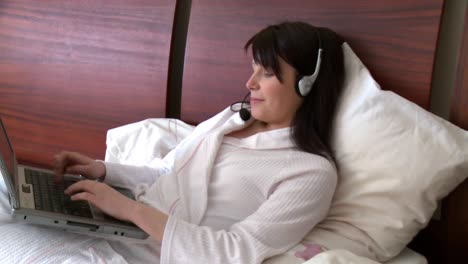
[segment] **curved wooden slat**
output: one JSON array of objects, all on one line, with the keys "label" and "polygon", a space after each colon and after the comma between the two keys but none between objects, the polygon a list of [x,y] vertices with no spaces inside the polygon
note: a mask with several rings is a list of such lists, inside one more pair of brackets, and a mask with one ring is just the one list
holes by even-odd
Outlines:
[{"label": "curved wooden slat", "polygon": [[45,165],[51,165],[53,154],[63,149],[79,151],[97,158],[104,158],[106,131],[111,128],[150,117],[165,117],[169,53],[175,7],[175,0],[123,0],[119,1],[105,0],[90,1],[80,0],[75,1],[59,0],[44,1],[28,0],[0,0],[0,113],[6,124],[19,159],[26,162]]},{"label": "curved wooden slat", "polygon": [[464,29],[463,42],[459,53],[458,62],[458,67],[456,81],[456,85],[451,105],[450,121],[453,123],[466,130],[468,130],[468,8],[465,17],[465,24]]},{"label": "curved wooden slat", "polygon": [[[444,228],[444,237],[447,239],[444,242],[446,252],[444,262],[447,263],[454,263],[461,259],[468,259],[468,211],[466,210],[468,205],[468,181],[466,180],[456,188],[445,200],[442,207]],[[450,121],[463,129],[468,130],[468,8],[465,13],[465,21],[464,26],[463,39],[458,58],[458,67],[453,97],[451,105],[450,116]],[[468,170],[466,174],[468,177]]]}]

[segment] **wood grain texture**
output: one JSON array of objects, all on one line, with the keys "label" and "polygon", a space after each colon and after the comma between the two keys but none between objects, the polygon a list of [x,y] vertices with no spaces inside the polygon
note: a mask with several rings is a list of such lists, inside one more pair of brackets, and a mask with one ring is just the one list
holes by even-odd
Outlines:
[{"label": "wood grain texture", "polygon": [[429,106],[429,99],[436,44],[443,4],[443,0],[420,0],[416,1],[398,0],[389,2],[384,0],[371,1],[363,0],[344,1],[294,0],[289,1],[271,0],[247,1],[193,0],[189,26],[182,92],[181,118],[190,123],[197,123],[211,116],[233,102],[241,100],[246,92],[245,83],[250,73],[250,62],[243,50],[244,43],[255,33],[267,25],[287,20],[302,20],[318,26],[329,27],[343,36],[370,70],[383,89],[392,90],[426,108]]},{"label": "wood grain texture", "polygon": [[463,37],[463,42],[459,54],[457,71],[456,84],[451,106],[450,119],[451,122],[468,131],[468,8],[465,15],[465,23]]},{"label": "wood grain texture", "polygon": [[78,151],[100,159],[104,158],[106,131],[111,128],[150,117],[165,117],[169,53],[175,5],[174,0],[76,0],[72,1],[62,0],[2,0],[0,4],[0,113],[6,124],[19,160],[32,163],[50,166],[54,153],[64,149]]}]

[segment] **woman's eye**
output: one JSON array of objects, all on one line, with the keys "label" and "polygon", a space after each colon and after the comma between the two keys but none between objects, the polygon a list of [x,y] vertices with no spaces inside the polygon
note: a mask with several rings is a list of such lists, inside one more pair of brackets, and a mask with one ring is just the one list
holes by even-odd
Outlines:
[{"label": "woman's eye", "polygon": [[273,77],[275,74],[272,72],[268,71],[264,71],[264,76],[267,77]]}]

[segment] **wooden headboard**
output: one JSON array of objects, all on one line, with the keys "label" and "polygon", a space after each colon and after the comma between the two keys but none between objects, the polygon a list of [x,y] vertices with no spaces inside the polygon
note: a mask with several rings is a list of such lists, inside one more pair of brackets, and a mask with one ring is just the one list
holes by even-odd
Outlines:
[{"label": "wooden headboard", "polygon": [[19,160],[26,162],[50,166],[54,154],[64,149],[79,151],[98,158],[104,158],[106,131],[111,128],[151,117],[165,117],[168,70],[172,30],[175,8],[175,0],[138,0],[134,1],[90,0],[67,1],[63,0],[40,1],[32,0],[1,0],[0,5],[0,114],[6,124]]},{"label": "wooden headboard", "polygon": [[[75,150],[102,160],[105,149],[106,131],[111,128],[152,117],[175,117],[192,124],[205,120],[234,102],[242,99],[246,92],[245,83],[251,71],[250,61],[243,50],[243,45],[249,37],[267,25],[287,20],[302,20],[318,26],[328,27],[343,36],[369,69],[383,89],[391,90],[427,109],[430,105],[432,82],[442,14],[444,10],[444,0],[355,0],[351,1],[333,0],[326,1],[316,0],[238,0],[232,1],[210,0],[52,0],[48,1],[26,0],[2,0],[0,4],[0,115],[5,122],[18,157],[23,162],[51,166],[53,155],[62,149]],[[468,204],[468,183],[465,182],[443,202],[441,220],[434,220],[409,246],[427,257],[431,263],[455,263],[453,256],[468,258]],[[466,24],[463,44],[459,54],[456,88],[449,121],[468,130],[468,56],[468,24]],[[182,83],[181,91],[167,83],[171,77]],[[180,103],[180,115],[168,115],[168,106],[178,107]],[[188,23],[188,32],[184,31],[183,23]],[[184,69],[180,73],[173,69]]]}]

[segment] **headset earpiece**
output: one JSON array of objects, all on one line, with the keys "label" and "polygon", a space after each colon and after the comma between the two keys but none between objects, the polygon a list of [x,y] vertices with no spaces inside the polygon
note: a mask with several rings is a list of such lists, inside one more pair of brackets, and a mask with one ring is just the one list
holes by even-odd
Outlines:
[{"label": "headset earpiece", "polygon": [[314,73],[311,75],[307,76],[303,76],[299,75],[298,77],[298,81],[296,84],[296,92],[297,92],[299,96],[303,97],[307,96],[310,92],[318,76],[320,69],[322,57],[322,53],[323,49],[319,48],[317,58],[317,60]]},{"label": "headset earpiece", "polygon": [[322,52],[323,52],[321,40],[319,30],[318,28],[315,29],[317,36],[318,42],[318,46],[317,59],[315,69],[313,74],[308,76],[304,76],[300,75],[298,76],[296,86],[295,85],[296,91],[300,97],[304,97],[308,95],[312,89],[313,86],[318,76],[320,69],[322,58]]}]

